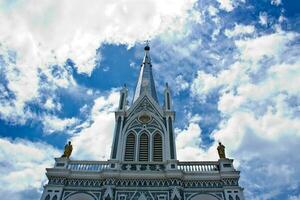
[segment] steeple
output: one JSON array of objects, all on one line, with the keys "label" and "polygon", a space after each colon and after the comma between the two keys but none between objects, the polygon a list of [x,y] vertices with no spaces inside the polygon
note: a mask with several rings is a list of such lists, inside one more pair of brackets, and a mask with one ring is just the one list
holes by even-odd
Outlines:
[{"label": "steeple", "polygon": [[145,53],[143,60],[143,62],[141,66],[138,81],[136,87],[134,96],[133,101],[134,103],[142,94],[146,93],[150,95],[158,104],[158,101],[155,86],[152,71],[152,67],[150,55],[149,53],[150,49],[149,45],[147,44],[144,49]]}]

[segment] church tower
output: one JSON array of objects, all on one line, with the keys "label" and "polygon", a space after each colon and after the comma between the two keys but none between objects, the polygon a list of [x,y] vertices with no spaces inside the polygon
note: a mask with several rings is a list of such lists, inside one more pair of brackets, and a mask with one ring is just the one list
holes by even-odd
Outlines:
[{"label": "church tower", "polygon": [[48,183],[44,186],[44,190],[41,200],[244,200],[243,190],[239,185],[239,172],[233,166],[233,160],[225,157],[224,146],[220,144],[218,150],[220,158],[218,161],[198,161],[182,162],[177,160],[174,129],[175,114],[172,104],[172,95],[168,84],[165,84],[163,105],[159,105],[153,75],[150,54],[150,48],[147,44],[144,49],[144,55],[132,103],[128,107],[128,90],[126,84],[120,91],[120,98],[118,108],[115,113],[115,127],[110,159],[107,161],[69,160],[71,144],[66,145],[64,155],[60,158],[55,158],[55,164],[53,168],[47,168]]},{"label": "church tower", "polygon": [[176,159],[175,142],[173,125],[174,117],[174,113],[171,107],[171,95],[169,87],[166,84],[164,106],[160,107],[158,100],[152,71],[152,67],[150,55],[149,56],[150,46],[144,47],[145,53],[143,61],[141,65],[140,72],[134,94],[132,105],[127,110],[127,90],[126,85],[120,92],[120,96],[119,107],[116,113],[116,124],[111,154],[111,160],[119,161],[150,162],[164,162],[175,163]]}]

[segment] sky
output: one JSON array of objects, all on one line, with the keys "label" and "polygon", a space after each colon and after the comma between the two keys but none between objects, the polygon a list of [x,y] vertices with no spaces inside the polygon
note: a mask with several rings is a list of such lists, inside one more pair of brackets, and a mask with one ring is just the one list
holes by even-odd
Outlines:
[{"label": "sky", "polygon": [[167,81],[172,91],[173,108],[176,112],[175,132],[176,136],[177,156],[179,160],[214,160],[218,158],[216,148],[218,141],[222,141],[226,148],[227,157],[234,159],[235,167],[241,171],[240,185],[244,188],[246,199],[262,200],[277,199],[300,200],[300,157],[298,153],[300,141],[300,3],[296,0],[143,0],[92,0],[88,1],[72,0],[0,0],[0,191],[1,199],[25,200],[39,199],[46,181],[45,168],[53,166],[54,158],[61,156],[66,141],[71,140],[74,148],[72,159],[105,160],[109,158],[114,126],[114,112],[117,108],[120,88],[126,83],[129,90],[129,102],[131,102],[144,52],[145,39],[150,41],[153,70],[159,101],[162,106],[164,85]]}]

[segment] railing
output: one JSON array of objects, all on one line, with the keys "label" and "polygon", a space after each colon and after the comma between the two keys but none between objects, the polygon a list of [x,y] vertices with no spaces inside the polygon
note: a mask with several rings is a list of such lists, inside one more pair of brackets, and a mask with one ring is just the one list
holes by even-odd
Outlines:
[{"label": "railing", "polygon": [[210,162],[178,162],[178,169],[188,173],[206,172],[210,172],[219,171],[219,167],[218,162],[213,162],[214,161]]},{"label": "railing", "polygon": [[[167,162],[121,162],[118,168],[114,163],[106,161],[69,161],[66,168],[72,171],[84,171],[99,172],[104,170],[113,169],[125,171],[162,171],[166,170],[167,166]],[[185,173],[202,173],[219,172],[219,166],[218,162],[208,161],[204,162],[177,162],[177,169],[175,166],[174,170],[179,170]]]},{"label": "railing", "polygon": [[105,170],[109,168],[109,163],[105,161],[70,161],[68,164],[67,169],[69,169],[73,171],[95,171],[97,172]]}]

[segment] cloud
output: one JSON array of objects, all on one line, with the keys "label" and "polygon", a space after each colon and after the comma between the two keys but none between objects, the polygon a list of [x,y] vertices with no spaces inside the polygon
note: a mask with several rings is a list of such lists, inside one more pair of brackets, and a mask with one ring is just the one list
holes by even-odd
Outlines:
[{"label": "cloud", "polygon": [[[54,157],[58,157],[59,153],[56,149],[49,145],[44,143],[36,142],[32,142],[27,140],[19,139],[11,140],[7,138],[0,138],[0,161],[1,159],[0,166],[1,177],[0,184],[0,194],[2,198],[7,199],[23,200],[27,196],[29,200],[31,195],[36,197],[41,195],[42,183],[45,183],[46,179],[45,172],[45,167],[51,167],[54,163]],[[8,194],[12,195],[8,198]]]},{"label": "cloud", "polygon": [[278,6],[283,3],[282,2],[281,0],[271,0],[271,4],[274,5]]},{"label": "cloud", "polygon": [[[211,137],[215,141],[209,149],[201,152],[206,154],[214,149],[218,140],[225,144],[228,156],[235,158],[235,164],[242,172],[241,183],[246,188],[245,192],[247,197],[251,199],[272,199],[283,193],[283,189],[291,193],[297,191],[300,185],[299,180],[298,164],[300,161],[296,154],[291,153],[300,144],[299,107],[299,88],[295,87],[300,80],[299,53],[294,50],[300,47],[295,41],[300,37],[297,33],[281,31],[256,37],[234,40],[239,54],[235,61],[229,68],[221,70],[215,74],[199,71],[191,86],[192,95],[202,100],[212,93],[219,93],[218,108],[222,119],[217,128],[212,132]],[[265,180],[272,180],[272,184]]]},{"label": "cloud", "polygon": [[242,35],[249,34],[247,35],[254,33],[255,29],[256,28],[252,25],[235,24],[234,28],[232,29],[226,29],[225,31],[225,35],[228,37],[232,37]]},{"label": "cloud", "polygon": [[43,117],[43,131],[46,133],[61,132],[67,130],[65,129],[69,129],[79,123],[79,120],[73,117],[72,118],[68,118],[62,119],[52,115],[47,115]]},{"label": "cloud", "polygon": [[268,16],[266,12],[260,12],[259,17],[259,23],[264,26],[266,26],[268,23]]},{"label": "cloud", "polygon": [[217,159],[217,155],[215,146],[212,147],[208,150],[207,151],[201,148],[202,141],[201,140],[201,135],[202,131],[199,125],[199,122],[201,119],[199,115],[195,115],[190,117],[187,127],[183,129],[175,129],[176,135],[176,146],[177,156],[179,160],[184,161],[188,161],[195,160],[193,161],[206,160],[215,160]]},{"label": "cloud", "polygon": [[231,0],[218,0],[218,1],[220,4],[220,9],[222,9],[228,12],[232,11],[234,8],[233,1]]},{"label": "cloud", "polygon": [[70,138],[73,144],[74,151],[72,156],[76,159],[97,159],[104,160],[109,159],[114,131],[115,121],[115,116],[114,112],[117,108],[118,103],[119,99],[119,94],[116,90],[112,90],[109,94],[101,96],[94,100],[94,104],[90,112],[90,121],[84,124],[80,125],[83,128],[80,132]]},{"label": "cloud", "polygon": [[195,0],[181,0],[174,2],[170,0],[148,0],[141,2],[136,0],[116,1],[102,1],[92,0],[88,4],[78,0],[68,0],[58,1],[42,0],[37,5],[35,0],[28,1],[0,2],[0,56],[5,61],[0,63],[6,82],[6,90],[15,97],[0,103],[0,115],[2,119],[22,124],[29,118],[35,114],[26,110],[27,103],[39,99],[42,95],[42,91],[47,87],[49,96],[58,87],[68,87],[75,84],[69,71],[64,65],[67,59],[74,61],[77,72],[90,75],[95,66],[95,62],[101,63],[101,54],[98,49],[103,43],[124,44],[131,46],[135,43],[154,37],[168,31],[175,31],[180,32],[191,15]]},{"label": "cloud", "polygon": [[178,75],[175,80],[176,84],[176,91],[181,92],[179,91],[185,90],[189,88],[189,83],[185,80],[184,79],[182,75]]}]

